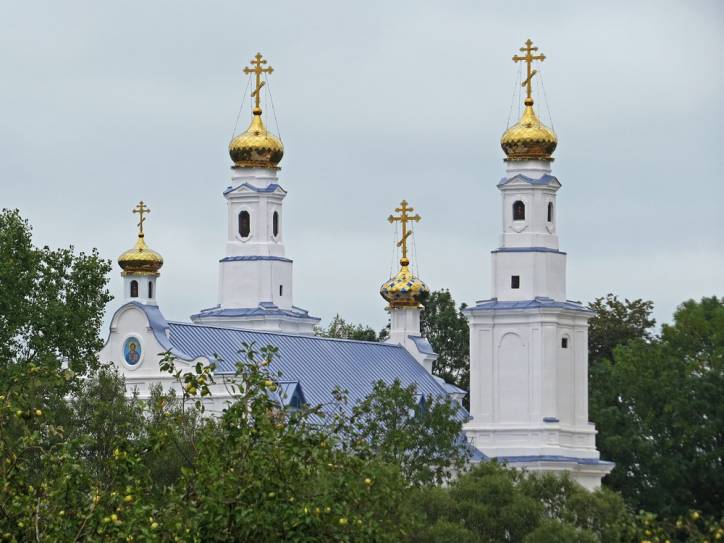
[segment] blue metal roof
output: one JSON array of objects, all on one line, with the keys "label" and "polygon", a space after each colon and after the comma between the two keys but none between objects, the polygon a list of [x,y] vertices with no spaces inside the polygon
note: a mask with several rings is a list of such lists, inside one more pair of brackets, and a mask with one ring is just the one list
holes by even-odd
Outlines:
[{"label": "blue metal roof", "polygon": [[219,260],[219,262],[240,261],[272,261],[293,262],[292,260],[284,257],[276,256],[250,255],[246,256],[231,256],[225,257]]},{"label": "blue metal roof", "polygon": [[554,176],[546,174],[537,179],[531,178],[526,176],[522,174],[518,174],[514,176],[509,178],[503,177],[497,186],[501,187],[514,180],[521,180],[531,185],[550,185],[556,183],[560,184],[559,180]]},{"label": "blue metal roof", "polygon": [[501,247],[491,251],[491,253],[512,252],[545,252],[561,254],[565,255],[566,253],[556,249],[545,247]]},{"label": "blue metal roof", "polygon": [[502,456],[494,457],[495,460],[502,463],[509,463],[532,462],[540,461],[555,462],[574,462],[583,465],[614,465],[615,463],[594,458],[588,458],[572,457],[553,455],[539,455],[537,456]]},{"label": "blue metal roof", "polygon": [[169,341],[175,349],[193,358],[202,356],[214,360],[216,354],[220,359],[216,373],[234,373],[242,343],[254,343],[258,349],[269,344],[279,349],[278,356],[270,366],[270,370],[282,372],[281,382],[297,382],[303,387],[305,400],[309,405],[328,404],[333,402],[332,392],[336,386],[349,391],[349,403],[343,408],[348,410],[371,392],[373,383],[380,380],[389,384],[398,378],[403,386],[416,385],[418,393],[425,395],[446,396],[446,390],[402,346],[382,343],[333,339],[301,335],[234,329],[175,322],[170,322],[169,327]]},{"label": "blue metal roof", "polygon": [[511,301],[500,301],[496,298],[488,300],[477,301],[475,306],[467,308],[463,312],[468,312],[519,309],[523,310],[528,309],[539,309],[556,308],[591,313],[593,312],[577,302],[567,300],[563,302],[554,300],[548,297],[537,297],[531,300]]},{"label": "blue metal roof", "polygon": [[280,308],[271,302],[260,302],[257,307],[251,308],[224,308],[216,307],[202,310],[198,314],[192,315],[192,319],[196,318],[211,317],[220,317],[282,316],[291,318],[310,319],[319,322],[320,318],[314,317],[309,315],[308,311],[294,306],[290,309],[284,309]]},{"label": "blue metal roof", "polygon": [[248,188],[254,192],[273,192],[280,188],[283,192],[287,192],[278,184],[274,182],[266,187],[260,188],[245,182],[235,187],[230,186],[222,193],[225,195],[238,189],[242,187]]},{"label": "blue metal roof", "polygon": [[412,340],[419,352],[423,354],[434,355],[436,354],[432,346],[427,339],[421,336],[417,336],[409,335],[408,338]]}]

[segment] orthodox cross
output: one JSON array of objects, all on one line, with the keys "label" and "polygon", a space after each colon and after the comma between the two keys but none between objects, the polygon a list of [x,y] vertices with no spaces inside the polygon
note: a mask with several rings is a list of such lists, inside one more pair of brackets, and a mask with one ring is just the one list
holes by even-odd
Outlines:
[{"label": "orthodox cross", "polygon": [[402,226],[402,236],[400,240],[397,244],[397,246],[402,248],[402,259],[407,261],[407,238],[413,233],[407,230],[407,222],[418,222],[422,219],[419,214],[412,216],[407,214],[414,211],[414,208],[408,207],[406,200],[403,200],[398,208],[394,211],[401,214],[398,216],[389,215],[388,219],[389,223],[400,222]]},{"label": "orthodox cross", "polygon": [[267,64],[267,60],[263,59],[261,53],[256,53],[255,58],[250,61],[254,68],[244,67],[243,72],[246,74],[250,74],[254,73],[256,78],[255,85],[255,89],[250,96],[255,97],[255,109],[260,109],[260,91],[266,82],[261,80],[261,75],[264,73],[272,74],[273,69],[270,65],[267,69],[261,66]]},{"label": "orthodox cross", "polygon": [[143,214],[149,214],[151,210],[147,207],[143,201],[140,201],[138,205],[133,209],[133,213],[139,213],[139,222],[137,226],[139,227],[139,237],[144,237],[143,224],[146,219]]},{"label": "orthodox cross", "polygon": [[525,43],[526,47],[520,48],[520,52],[526,52],[525,56],[514,55],[511,59],[515,62],[525,61],[527,65],[527,78],[520,85],[526,87],[527,93],[527,100],[532,100],[532,89],[531,82],[532,78],[537,72],[537,70],[532,70],[532,63],[536,60],[542,61],[546,58],[544,54],[536,55],[531,54],[535,51],[538,51],[538,47],[532,47],[532,40],[528,39]]}]

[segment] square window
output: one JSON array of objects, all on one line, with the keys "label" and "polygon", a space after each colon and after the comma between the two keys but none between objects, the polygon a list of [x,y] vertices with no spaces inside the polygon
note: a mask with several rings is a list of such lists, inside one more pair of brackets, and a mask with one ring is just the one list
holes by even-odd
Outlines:
[{"label": "square window", "polygon": [[520,276],[516,275],[515,275],[511,277],[511,288],[514,289],[519,289],[520,287]]},{"label": "square window", "polygon": [[568,347],[568,339],[567,337],[563,337],[561,340],[561,347],[565,349],[569,348]]}]

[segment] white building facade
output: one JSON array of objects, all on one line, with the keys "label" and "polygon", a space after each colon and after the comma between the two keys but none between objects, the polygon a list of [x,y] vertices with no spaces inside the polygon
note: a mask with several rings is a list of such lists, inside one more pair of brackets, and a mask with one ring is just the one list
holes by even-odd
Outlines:
[{"label": "white building facade", "polygon": [[486,455],[531,471],[567,472],[587,488],[597,488],[602,478],[614,465],[600,460],[595,444],[596,427],[588,421],[588,320],[593,314],[579,303],[566,299],[566,253],[560,251],[556,224],[558,212],[556,197],[561,184],[551,173],[552,154],[557,144],[556,134],[540,122],[535,113],[530,93],[531,61],[543,59],[529,41],[522,50],[527,56],[513,58],[528,62],[528,93],[522,118],[503,135],[501,144],[507,156],[505,176],[498,184],[502,202],[502,232],[500,246],[492,252],[491,299],[480,301],[466,311],[470,327],[470,420],[465,427],[466,434],[476,448]]}]

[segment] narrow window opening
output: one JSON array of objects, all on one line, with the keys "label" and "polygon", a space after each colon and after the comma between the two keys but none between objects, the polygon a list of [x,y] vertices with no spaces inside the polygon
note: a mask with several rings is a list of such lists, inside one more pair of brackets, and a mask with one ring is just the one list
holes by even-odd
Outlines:
[{"label": "narrow window opening", "polygon": [[563,349],[567,349],[568,347],[568,339],[567,337],[563,337],[561,340],[561,346]]},{"label": "narrow window opening", "polygon": [[248,211],[242,211],[239,215],[239,233],[242,238],[247,238],[250,234],[250,215]]},{"label": "narrow window opening", "polygon": [[279,287],[279,296],[282,296],[283,294],[283,287],[281,284]]},{"label": "narrow window opening", "polygon": [[525,204],[519,200],[514,202],[513,207],[513,220],[518,221],[525,220]]},{"label": "narrow window opening", "polygon": [[149,299],[153,298],[153,283],[154,282],[150,281],[148,283],[148,297]]},{"label": "narrow window opening", "polygon": [[275,211],[273,214],[273,235],[274,237],[278,237],[279,233],[279,216],[278,212]]},{"label": "narrow window opening", "polygon": [[547,220],[548,222],[552,222],[553,220],[553,203],[551,202],[548,203],[547,216]]},{"label": "narrow window opening", "polygon": [[514,289],[519,289],[520,287],[520,276],[514,274],[511,278],[511,288]]},{"label": "narrow window opening", "polygon": [[139,297],[139,286],[137,281],[133,279],[130,283],[130,297],[135,298]]}]

